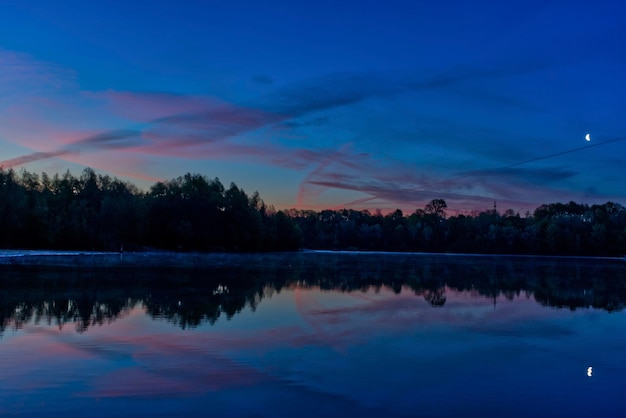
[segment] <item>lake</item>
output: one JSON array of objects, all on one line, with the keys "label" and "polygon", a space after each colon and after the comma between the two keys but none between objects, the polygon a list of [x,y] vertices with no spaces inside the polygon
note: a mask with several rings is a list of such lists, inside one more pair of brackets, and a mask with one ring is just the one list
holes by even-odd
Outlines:
[{"label": "lake", "polygon": [[626,260],[596,259],[408,254],[305,252],[284,254],[110,254],[9,252],[0,253],[0,415],[121,417],[156,416],[301,417],[365,416],[432,417],[463,416],[519,416],[618,417],[626,410],[626,314]]}]

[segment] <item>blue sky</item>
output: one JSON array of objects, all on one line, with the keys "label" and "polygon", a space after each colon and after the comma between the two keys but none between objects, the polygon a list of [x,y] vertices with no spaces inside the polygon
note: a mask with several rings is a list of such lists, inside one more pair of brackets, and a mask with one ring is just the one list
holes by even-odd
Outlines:
[{"label": "blue sky", "polygon": [[199,1],[0,1],[0,165],[17,170],[78,173],[85,167],[126,179],[142,187],[192,171],[237,184],[250,193],[256,189],[267,202],[281,208],[350,208],[412,211],[434,198],[444,198],[451,209],[460,213],[491,208],[495,199],[499,209],[526,210],[550,202],[600,203],[609,200],[625,203],[626,187],[622,174],[626,159],[626,25],[626,6],[613,1],[491,2],[350,1],[336,2],[237,1],[223,2]]}]

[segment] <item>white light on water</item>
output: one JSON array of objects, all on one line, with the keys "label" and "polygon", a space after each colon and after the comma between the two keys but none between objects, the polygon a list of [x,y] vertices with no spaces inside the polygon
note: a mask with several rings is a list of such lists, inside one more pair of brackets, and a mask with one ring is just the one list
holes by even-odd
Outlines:
[{"label": "white light on water", "polygon": [[591,366],[589,367],[588,367],[587,371],[587,375],[588,377],[592,377],[593,370]]}]

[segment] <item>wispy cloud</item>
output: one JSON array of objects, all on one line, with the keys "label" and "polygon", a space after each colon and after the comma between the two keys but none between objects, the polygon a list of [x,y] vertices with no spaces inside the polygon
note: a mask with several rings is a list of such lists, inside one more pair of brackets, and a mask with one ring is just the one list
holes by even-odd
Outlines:
[{"label": "wispy cloud", "polygon": [[[336,73],[279,87],[273,93],[255,100],[244,106],[220,102],[213,99],[165,93],[104,91],[79,93],[87,99],[104,102],[107,110],[128,119],[129,123],[147,123],[146,127],[141,129],[144,136],[157,141],[168,141],[181,146],[193,145],[232,137],[280,122],[287,127],[296,127],[308,123],[313,125],[325,122],[326,117],[317,117],[307,122],[299,119],[311,114],[361,102],[370,98],[391,96],[405,92],[442,88],[477,79],[500,77],[523,73],[543,68],[540,64],[531,65],[515,62],[495,69],[461,68],[429,76],[422,73],[407,73],[392,75],[369,73]],[[25,80],[65,80],[69,78],[62,69],[46,65],[19,55],[6,52],[0,55],[0,61],[10,68],[8,82],[26,72]],[[114,131],[127,127],[117,127]]]},{"label": "wispy cloud", "polygon": [[[254,83],[264,84],[269,94],[236,103],[206,97],[163,92],[81,91],[74,83],[74,74],[66,69],[38,61],[26,55],[0,50],[0,94],[15,94],[10,85],[24,83],[33,97],[44,97],[48,102],[45,113],[31,104],[20,107],[20,131],[31,125],[38,135],[16,137],[16,142],[34,151],[0,161],[2,167],[13,167],[55,158],[86,162],[89,154],[122,151],[140,163],[143,157],[180,157],[198,159],[253,161],[306,172],[297,190],[296,202],[299,207],[311,205],[328,189],[344,190],[366,194],[363,198],[345,204],[352,207],[373,204],[414,206],[437,196],[460,202],[484,202],[494,198],[518,201],[524,193],[512,194],[518,188],[544,190],[546,184],[559,183],[577,176],[577,170],[549,166],[527,169],[505,164],[534,156],[528,147],[511,140],[524,136],[489,121],[502,106],[517,113],[519,120],[542,109],[532,97],[501,89],[501,82],[575,64],[585,59],[584,54],[556,53],[540,45],[534,51],[520,48],[492,59],[483,58],[442,69],[396,72],[339,72],[281,85],[268,76],[254,77]],[[334,111],[363,104],[390,102],[407,95],[420,97],[415,115],[416,122],[405,134],[416,148],[411,154],[416,161],[396,150],[398,142],[393,133],[364,142],[354,138],[367,137],[367,121],[353,120],[344,139],[341,134],[333,138],[316,137],[312,140],[280,141],[292,132],[328,129],[335,121]],[[462,116],[446,110],[460,98],[464,108],[475,102],[485,110],[475,122],[471,114]],[[62,122],[70,120],[73,109],[79,115],[78,122],[63,129],[55,125],[55,101],[64,107]],[[444,104],[428,115],[424,109],[436,107],[420,103],[437,96],[444,92]],[[577,38],[577,50],[591,53],[597,41]],[[65,87],[63,96],[48,95],[46,90],[55,85]],[[390,115],[380,129],[393,132],[392,122],[397,115]],[[464,160],[460,166],[450,149],[464,150]],[[118,166],[115,170],[141,176],[138,170]],[[10,141],[13,130],[0,128],[0,135]],[[531,141],[538,143],[545,139],[538,136]],[[433,157],[419,157],[433,151]],[[98,111],[106,115],[102,123]],[[429,167],[422,163],[430,158]]]},{"label": "wispy cloud", "polygon": [[479,178],[477,177],[496,178],[501,179],[507,182],[514,181],[517,183],[528,183],[537,185],[544,184],[573,177],[579,174],[577,171],[558,168],[539,168],[535,169],[523,168],[496,168],[494,169],[483,169],[459,173],[460,176]]},{"label": "wispy cloud", "polygon": [[[414,172],[398,166],[392,168],[386,167],[374,160],[362,160],[358,170],[348,170],[329,164],[322,165],[308,176],[300,189],[300,203],[306,206],[307,199],[314,199],[321,190],[334,189],[363,193],[367,196],[334,207],[337,209],[345,207],[361,209],[375,207],[390,209],[397,207],[407,210],[423,207],[430,199],[443,198],[453,207],[468,210],[479,208],[487,209],[495,199],[502,205],[516,209],[534,209],[536,205],[535,201],[529,202],[528,198],[529,194],[543,202],[551,202],[559,199],[572,200],[572,193],[558,183],[578,175],[577,171],[558,168],[507,168],[485,169],[463,172],[448,176]],[[595,193],[596,198],[606,198],[611,196]]]},{"label": "wispy cloud", "polygon": [[0,48],[0,98],[18,95],[29,95],[36,91],[40,92],[44,91],[48,93],[75,86],[75,75],[73,71],[64,67],[55,64],[34,59],[27,54],[6,50]]},{"label": "wispy cloud", "polygon": [[76,154],[85,151],[128,148],[132,146],[136,146],[138,140],[140,140],[140,132],[131,130],[115,130],[101,133],[81,139],[50,152],[35,152],[11,159],[0,161],[0,167],[5,168],[10,168],[21,165],[38,161],[57,157],[61,157],[72,154]]}]

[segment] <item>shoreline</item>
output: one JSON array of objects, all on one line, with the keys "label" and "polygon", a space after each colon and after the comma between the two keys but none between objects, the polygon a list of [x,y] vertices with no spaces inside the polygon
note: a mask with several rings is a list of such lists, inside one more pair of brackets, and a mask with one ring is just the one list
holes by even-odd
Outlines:
[{"label": "shoreline", "polygon": [[154,250],[142,252],[116,252],[33,250],[0,250],[0,266],[80,268],[148,268],[199,269],[229,267],[241,264],[242,260],[247,264],[262,264],[273,261],[285,261],[287,269],[296,260],[306,261],[310,257],[365,257],[395,260],[415,259],[415,261],[436,259],[446,262],[457,262],[462,263],[472,260],[496,261],[500,262],[508,260],[535,262],[561,262],[569,264],[578,262],[594,264],[603,263],[617,263],[626,261],[625,257],[582,256],[503,254],[452,253],[361,251],[354,250],[350,251],[315,250],[306,249],[301,251],[285,252],[248,252],[244,253],[222,252],[179,252]]}]

